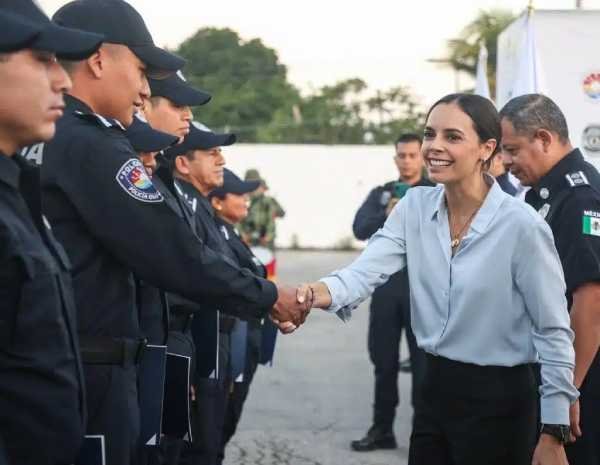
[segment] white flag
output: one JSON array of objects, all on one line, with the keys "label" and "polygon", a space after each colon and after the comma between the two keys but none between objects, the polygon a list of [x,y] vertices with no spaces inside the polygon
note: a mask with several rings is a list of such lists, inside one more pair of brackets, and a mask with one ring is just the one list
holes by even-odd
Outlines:
[{"label": "white flag", "polygon": [[487,66],[488,52],[483,42],[482,42],[480,46],[478,61],[477,65],[476,80],[475,90],[474,93],[483,97],[490,99],[490,91],[487,73]]},{"label": "white flag", "polygon": [[515,80],[512,87],[511,98],[526,94],[535,93],[545,93],[545,88],[543,74],[536,45],[534,16],[533,11],[530,11],[525,22],[525,29],[524,39],[521,45],[519,54],[517,71],[515,76]]}]

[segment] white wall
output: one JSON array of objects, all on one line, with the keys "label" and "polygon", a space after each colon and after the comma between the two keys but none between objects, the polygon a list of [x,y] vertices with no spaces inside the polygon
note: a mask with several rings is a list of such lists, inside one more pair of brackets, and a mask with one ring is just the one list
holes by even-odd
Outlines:
[{"label": "white wall", "polygon": [[276,197],[286,211],[286,217],[278,222],[277,245],[285,247],[292,245],[292,237],[296,233],[300,247],[330,248],[347,238],[353,237],[351,227],[355,212],[373,187],[397,178],[397,173],[393,160],[394,153],[393,146],[335,146],[310,145],[247,144],[238,144],[224,148],[228,168],[242,178],[247,168],[257,168],[267,181],[270,188],[269,194]]}]

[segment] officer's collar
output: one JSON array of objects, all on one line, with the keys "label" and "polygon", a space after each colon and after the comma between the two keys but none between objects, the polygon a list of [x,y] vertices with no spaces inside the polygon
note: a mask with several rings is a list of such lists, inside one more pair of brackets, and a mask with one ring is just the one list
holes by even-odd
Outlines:
[{"label": "officer's collar", "polygon": [[20,168],[20,164],[17,160],[18,155],[15,155],[12,157],[7,156],[0,152],[0,182],[7,184],[11,187],[15,189],[19,189],[19,181],[21,169]]},{"label": "officer's collar", "polygon": [[544,200],[549,199],[554,193],[569,187],[570,185],[567,179],[567,175],[575,171],[580,170],[584,160],[582,153],[576,148],[570,152],[564,157],[544,176],[531,188],[538,196]]},{"label": "officer's collar", "polygon": [[107,128],[117,128],[123,131],[126,130],[120,121],[110,118],[105,117],[96,113],[85,103],[72,95],[66,94],[65,97],[65,101],[68,112],[87,119],[90,119],[97,122]]}]

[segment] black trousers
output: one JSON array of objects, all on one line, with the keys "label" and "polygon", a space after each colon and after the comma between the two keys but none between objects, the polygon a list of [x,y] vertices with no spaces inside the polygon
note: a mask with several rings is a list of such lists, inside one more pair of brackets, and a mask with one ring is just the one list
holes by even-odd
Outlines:
[{"label": "black trousers", "polygon": [[137,390],[137,370],[136,366],[124,367],[117,365],[96,365],[84,364],[84,369],[87,397],[88,420],[86,434],[91,435],[105,435],[106,459],[106,465],[128,465],[138,459],[138,438],[140,431],[140,417]]},{"label": "black trousers", "polygon": [[234,383],[228,398],[224,419],[222,443],[222,448],[219,457],[218,464],[223,463],[225,447],[235,433],[242,414],[244,404],[248,396],[250,387],[258,366],[260,355],[262,326],[249,321],[248,330],[248,338],[246,362],[243,381],[238,383]]},{"label": "black trousers", "polygon": [[219,379],[197,378],[195,382],[196,401],[192,403],[191,420],[193,439],[191,443],[185,441],[179,464],[185,465],[214,465],[218,463],[222,447],[222,436],[225,413],[227,406],[228,394],[231,386],[230,367],[230,335],[226,333],[219,333]]},{"label": "black trousers", "polygon": [[573,444],[566,445],[566,451],[568,459],[570,465],[600,465],[600,353],[598,353],[588,372],[580,391],[580,425],[582,432],[582,436]]},{"label": "black trousers", "polygon": [[410,305],[408,275],[403,271],[393,275],[387,283],[375,290],[371,299],[368,341],[368,347],[370,358],[374,366],[375,381],[373,426],[382,431],[392,431],[397,406],[399,402],[398,379],[401,334],[403,328],[406,335],[410,354],[413,379],[411,399],[413,406],[417,406],[419,399],[419,386],[423,377],[424,352],[418,348],[410,323]]},{"label": "black trousers", "polygon": [[533,453],[537,431],[536,384],[531,365],[523,365],[512,367],[480,366],[458,362],[443,358],[427,355],[422,390],[423,402],[421,408],[415,414],[413,429],[410,441],[409,465],[530,465]]}]

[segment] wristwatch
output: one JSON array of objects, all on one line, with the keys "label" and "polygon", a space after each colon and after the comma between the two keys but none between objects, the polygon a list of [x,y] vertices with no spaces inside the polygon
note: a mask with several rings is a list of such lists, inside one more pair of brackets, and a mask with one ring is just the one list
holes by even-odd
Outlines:
[{"label": "wristwatch", "polygon": [[541,433],[549,434],[557,439],[560,443],[565,444],[569,442],[571,430],[569,425],[549,424],[541,424]]}]

